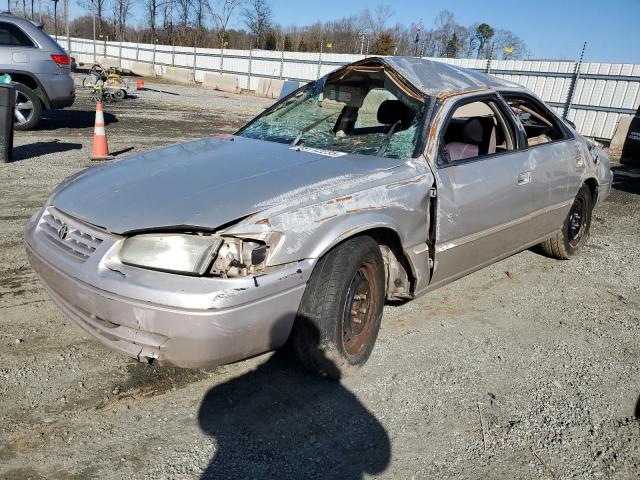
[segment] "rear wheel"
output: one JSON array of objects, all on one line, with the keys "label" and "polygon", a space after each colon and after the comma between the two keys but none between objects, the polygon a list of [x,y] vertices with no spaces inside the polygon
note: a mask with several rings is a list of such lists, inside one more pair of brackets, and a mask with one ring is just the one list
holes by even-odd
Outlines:
[{"label": "rear wheel", "polygon": [[587,241],[589,234],[592,210],[592,198],[590,190],[587,185],[583,185],[576,196],[568,214],[562,226],[552,238],[540,244],[543,251],[548,255],[554,258],[566,260],[577,254]]},{"label": "rear wheel", "polygon": [[31,88],[19,83],[15,83],[14,86],[16,90],[16,101],[14,111],[14,130],[28,130],[34,128],[40,120],[42,112],[42,105],[38,96]]},{"label": "rear wheel", "polygon": [[384,300],[385,277],[383,260],[378,245],[370,236],[359,236],[348,240],[336,247],[320,259],[313,272],[304,294],[292,334],[292,344],[297,357],[306,368],[321,376],[339,378],[352,372],[365,363],[371,354],[379,331]]}]

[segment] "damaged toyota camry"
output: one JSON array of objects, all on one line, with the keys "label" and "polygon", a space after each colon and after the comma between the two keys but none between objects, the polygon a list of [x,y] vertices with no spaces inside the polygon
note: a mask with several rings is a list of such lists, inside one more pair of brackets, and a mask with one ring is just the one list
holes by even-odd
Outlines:
[{"label": "damaged toyota camry", "polygon": [[371,354],[380,327],[385,300],[413,298],[534,245],[553,258],[569,259],[586,243],[593,209],[608,196],[612,180],[608,157],[598,145],[582,137],[532,93],[518,85],[491,76],[437,62],[407,57],[371,58],[345,66],[285,97],[232,135],[220,135],[167,147],[82,171],[63,182],[28,223],[25,240],[30,263],[55,302],[87,332],[107,346],[143,361],[183,367],[213,366],[242,359],[290,344],[304,366],[321,375],[338,377],[364,364]]}]

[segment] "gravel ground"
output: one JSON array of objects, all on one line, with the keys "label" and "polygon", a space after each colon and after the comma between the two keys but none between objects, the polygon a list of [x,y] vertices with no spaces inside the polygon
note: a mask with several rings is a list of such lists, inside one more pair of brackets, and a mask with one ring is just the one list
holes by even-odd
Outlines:
[{"label": "gravel ground", "polygon": [[[29,215],[44,203],[52,188],[65,177],[90,164],[87,157],[94,110],[83,93],[72,109],[50,114],[37,131],[16,134],[15,162],[0,166],[0,382],[0,478],[327,478],[356,479],[369,476],[398,478],[639,478],[640,466],[640,170],[618,166],[615,188],[606,204],[594,212],[591,240],[579,258],[561,263],[527,250],[414,301],[386,306],[378,343],[363,373],[337,383],[308,376],[284,351],[209,370],[184,370],[142,365],[103,347],[76,327],[48,298],[27,263],[20,239]],[[270,104],[264,99],[150,82],[134,99],[106,107],[110,150],[137,152],[217,132],[230,132]]]}]

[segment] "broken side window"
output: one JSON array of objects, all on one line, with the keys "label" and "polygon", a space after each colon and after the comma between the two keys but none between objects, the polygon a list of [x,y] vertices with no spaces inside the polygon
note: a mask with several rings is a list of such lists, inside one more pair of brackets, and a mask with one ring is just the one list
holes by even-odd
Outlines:
[{"label": "broken side window", "polygon": [[533,146],[564,139],[565,135],[551,114],[543,110],[537,105],[525,98],[520,98],[513,96],[507,98],[507,102],[521,122],[526,134],[528,146]]}]

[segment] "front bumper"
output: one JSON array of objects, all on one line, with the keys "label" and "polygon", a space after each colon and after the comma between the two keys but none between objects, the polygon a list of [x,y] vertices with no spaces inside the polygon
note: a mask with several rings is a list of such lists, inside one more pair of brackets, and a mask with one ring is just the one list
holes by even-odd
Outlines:
[{"label": "front bumper", "polygon": [[108,347],[143,361],[155,359],[162,364],[189,368],[213,366],[242,359],[282,346],[289,336],[312,266],[310,261],[303,261],[257,278],[227,279],[182,276],[123,266],[120,272],[107,264],[119,242],[110,243],[108,237],[87,261],[79,264],[41,233],[38,220],[35,215],[27,230],[25,241],[29,261],[53,300],[83,329]]}]

